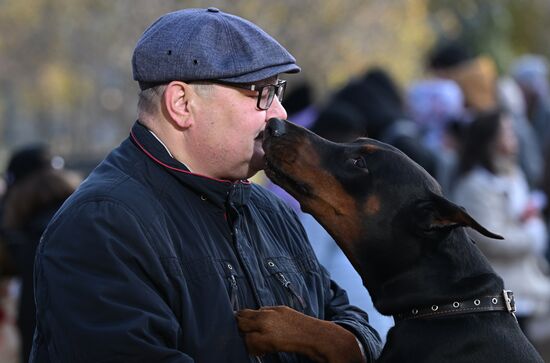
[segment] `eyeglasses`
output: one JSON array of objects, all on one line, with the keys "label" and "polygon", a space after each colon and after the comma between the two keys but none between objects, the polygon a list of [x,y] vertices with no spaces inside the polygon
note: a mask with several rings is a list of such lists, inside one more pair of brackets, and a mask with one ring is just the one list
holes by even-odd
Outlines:
[{"label": "eyeglasses", "polygon": [[276,95],[281,103],[286,89],[286,80],[278,80],[276,84],[268,84],[259,86],[254,84],[248,85],[232,83],[214,80],[210,80],[209,82],[225,85],[231,87],[253,91],[258,91],[257,102],[257,108],[261,110],[268,110],[274,99]]}]

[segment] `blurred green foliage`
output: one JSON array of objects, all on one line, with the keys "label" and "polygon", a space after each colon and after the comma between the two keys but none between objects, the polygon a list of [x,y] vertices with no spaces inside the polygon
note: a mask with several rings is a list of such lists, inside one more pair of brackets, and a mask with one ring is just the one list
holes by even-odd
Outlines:
[{"label": "blurred green foliage", "polygon": [[511,62],[516,56],[526,53],[537,53],[550,57],[550,38],[548,34],[548,26],[550,22],[550,0],[463,0],[459,1],[449,0],[429,0],[430,21],[433,29],[441,39],[459,39],[469,46],[474,53],[481,54],[486,54],[494,58],[501,72],[506,72]]}]

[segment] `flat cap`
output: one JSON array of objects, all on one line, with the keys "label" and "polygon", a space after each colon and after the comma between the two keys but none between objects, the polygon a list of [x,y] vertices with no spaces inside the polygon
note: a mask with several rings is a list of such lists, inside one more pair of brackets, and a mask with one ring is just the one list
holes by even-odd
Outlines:
[{"label": "flat cap", "polygon": [[186,9],[166,14],[153,23],[143,34],[135,47],[132,59],[133,76],[142,89],[176,80],[188,81],[209,80],[217,80],[235,83],[245,83],[258,81],[283,73],[295,73],[301,71],[293,56],[273,38],[253,23],[237,16],[222,12],[215,8],[206,9]]}]

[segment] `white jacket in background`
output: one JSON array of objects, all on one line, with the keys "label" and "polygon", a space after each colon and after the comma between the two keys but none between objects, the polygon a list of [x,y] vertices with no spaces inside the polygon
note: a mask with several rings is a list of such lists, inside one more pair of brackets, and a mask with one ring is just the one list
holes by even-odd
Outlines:
[{"label": "white jacket in background", "polygon": [[538,217],[533,217],[524,222],[519,219],[529,200],[530,194],[525,177],[519,169],[509,175],[496,175],[479,166],[468,173],[458,180],[454,190],[453,197],[456,203],[466,208],[467,212],[483,226],[493,232],[503,236],[505,240],[497,240],[486,237],[469,228],[468,232],[488,259],[495,270],[503,279],[507,289],[513,290],[515,296],[518,316],[527,316],[543,313],[550,308],[550,278],[543,273],[542,264],[544,264],[543,254],[547,244],[548,232],[542,219]]}]

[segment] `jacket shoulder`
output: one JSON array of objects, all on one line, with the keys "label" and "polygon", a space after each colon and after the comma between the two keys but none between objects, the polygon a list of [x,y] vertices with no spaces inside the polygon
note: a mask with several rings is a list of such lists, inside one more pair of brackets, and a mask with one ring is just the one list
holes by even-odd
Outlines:
[{"label": "jacket shoulder", "polygon": [[80,204],[89,201],[95,201],[108,200],[112,202],[119,202],[128,206],[132,206],[132,209],[137,212],[146,209],[150,209],[156,205],[158,201],[151,189],[146,187],[143,183],[137,180],[117,169],[106,170],[96,169],[81,185],[69,200],[69,204]]},{"label": "jacket shoulder", "polygon": [[[156,175],[150,171],[145,173],[150,176],[145,177],[143,173],[138,173],[134,170],[142,170],[148,166],[129,151],[127,145],[123,145],[109,154],[90,174],[67,200],[59,210],[54,218],[61,213],[71,213],[75,212],[84,205],[94,205],[98,208],[103,205],[119,206],[141,220],[147,220],[154,216],[163,215],[163,209],[156,194],[155,187],[162,187],[163,180],[158,172]],[[98,212],[97,218],[101,218],[102,214]]]}]

